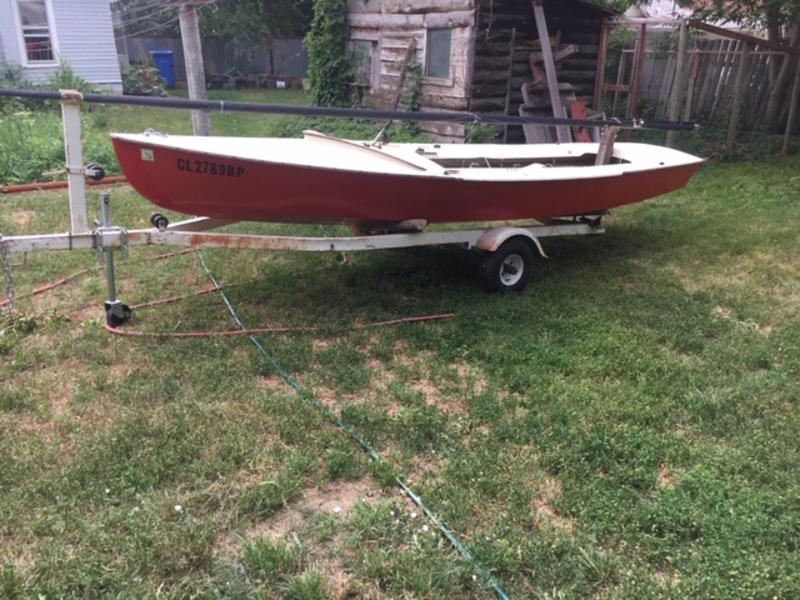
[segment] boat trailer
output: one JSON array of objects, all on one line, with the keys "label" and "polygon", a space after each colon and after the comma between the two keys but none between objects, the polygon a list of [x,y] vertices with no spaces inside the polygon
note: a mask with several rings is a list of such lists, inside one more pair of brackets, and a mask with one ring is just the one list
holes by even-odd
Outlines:
[{"label": "boat trailer", "polygon": [[204,217],[193,218],[170,224],[163,215],[156,213],[151,216],[151,228],[129,230],[112,222],[110,191],[101,192],[101,220],[91,229],[87,210],[86,178],[102,180],[103,170],[95,165],[84,166],[81,133],[80,104],[83,98],[76,92],[61,92],[60,98],[63,121],[70,216],[69,232],[0,237],[0,268],[5,276],[9,308],[13,302],[13,283],[9,254],[42,251],[94,250],[104,258],[107,285],[106,318],[109,325],[116,327],[131,319],[131,309],[117,296],[114,265],[115,253],[127,254],[131,246],[156,245],[196,248],[226,248],[268,251],[349,252],[457,244],[480,254],[479,273],[482,286],[489,291],[521,291],[528,284],[536,254],[546,258],[540,239],[550,237],[604,234],[601,224],[602,215],[584,216],[536,225],[510,226],[454,230],[435,230],[340,237],[310,237],[225,233],[211,231],[234,222]]}]

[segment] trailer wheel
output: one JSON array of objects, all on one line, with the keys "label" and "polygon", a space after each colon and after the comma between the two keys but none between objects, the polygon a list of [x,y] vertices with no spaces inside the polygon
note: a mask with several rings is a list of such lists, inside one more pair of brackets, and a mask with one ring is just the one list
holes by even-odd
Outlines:
[{"label": "trailer wheel", "polygon": [[165,216],[160,213],[153,213],[150,218],[150,222],[154,227],[160,231],[166,230],[169,224],[169,220]]},{"label": "trailer wheel", "polygon": [[506,293],[523,291],[527,285],[531,275],[534,256],[534,252],[529,241],[517,238],[513,238],[503,243],[496,251],[483,256],[479,266],[479,273],[482,286],[486,291]]}]

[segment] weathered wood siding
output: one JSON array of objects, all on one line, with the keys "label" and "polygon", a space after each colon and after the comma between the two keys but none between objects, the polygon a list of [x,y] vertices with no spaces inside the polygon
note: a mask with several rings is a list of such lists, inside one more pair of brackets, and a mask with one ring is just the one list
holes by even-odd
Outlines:
[{"label": "weathered wood siding", "polygon": [[[478,7],[474,67],[472,76],[471,111],[500,114],[505,110],[509,62],[509,55],[513,57],[509,114],[516,115],[523,101],[521,90],[522,84],[533,81],[528,59],[529,54],[538,50],[538,35],[531,0],[482,0]],[[546,0],[544,5],[549,34],[559,37],[562,46],[576,44],[580,52],[559,64],[558,82],[573,84],[577,97],[590,103],[593,91],[602,19],[610,13],[590,3],[577,0]],[[509,141],[522,141],[521,127],[511,127],[509,131]],[[516,29],[514,48],[510,47],[512,28]]]},{"label": "weathered wood siding", "polygon": [[[470,106],[472,59],[474,52],[475,0],[349,0],[350,40],[365,40],[374,42],[373,76],[368,96],[369,101],[377,105],[385,105],[396,90],[402,58],[412,39],[417,41],[416,59],[424,69],[426,55],[427,29],[449,28],[451,32],[450,63],[450,76],[445,79],[423,77],[421,88],[421,110],[466,110]],[[447,125],[425,124],[424,127],[443,139],[463,140],[464,128],[460,125]]]}]

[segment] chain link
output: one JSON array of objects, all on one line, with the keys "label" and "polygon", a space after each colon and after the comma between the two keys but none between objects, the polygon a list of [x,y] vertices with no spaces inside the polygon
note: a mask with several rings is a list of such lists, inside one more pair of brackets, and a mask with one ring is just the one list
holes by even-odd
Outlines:
[{"label": "chain link", "polygon": [[2,235],[0,235],[0,265],[2,268],[5,280],[5,284],[7,301],[5,308],[0,312],[9,317],[12,312],[15,294],[14,284],[10,261],[10,252],[8,242],[4,240]]}]

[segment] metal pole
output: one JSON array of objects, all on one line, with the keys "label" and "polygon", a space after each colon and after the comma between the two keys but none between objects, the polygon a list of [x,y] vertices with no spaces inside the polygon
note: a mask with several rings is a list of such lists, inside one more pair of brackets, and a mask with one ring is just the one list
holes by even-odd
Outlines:
[{"label": "metal pole", "polygon": [[[672,92],[669,116],[669,120],[676,120],[680,119],[685,90],[685,67],[687,44],[687,25],[685,21],[682,21],[680,26],[676,64],[676,69]],[[670,130],[667,134],[666,145],[671,148],[675,146],[676,133]]]},{"label": "metal pole", "polygon": [[[113,252],[112,248],[104,247],[103,252],[104,256],[107,285],[107,304],[112,304],[117,302],[116,294],[115,275],[115,270]],[[104,228],[111,227],[112,223],[111,217],[110,196],[110,192],[103,192],[101,195],[101,223]]]},{"label": "metal pole", "polygon": [[[184,53],[188,87],[190,100],[207,100],[207,95],[198,16],[195,7],[183,3],[179,8],[180,29]],[[206,136],[211,135],[211,128],[210,117],[208,113],[200,110],[192,110],[192,117],[194,134]]]},{"label": "metal pole", "polygon": [[[495,125],[509,124],[513,125],[536,124],[552,126],[601,128],[607,126],[640,129],[672,129],[693,131],[699,128],[695,123],[674,123],[656,120],[611,118],[602,120],[572,119],[556,119],[552,117],[524,117],[509,115],[489,114],[455,111],[408,112],[373,109],[326,107],[314,107],[302,105],[284,105],[214,100],[195,100],[172,97],[144,97],[89,93],[82,95],[86,102],[105,104],[116,104],[190,110],[201,110],[306,116],[320,116],[363,119],[455,123],[471,124],[480,122]],[[0,88],[0,97],[13,97],[62,100],[62,96],[57,92],[42,90],[31,90]]]},{"label": "metal pole", "polygon": [[[114,254],[114,248],[103,245],[102,250],[104,256],[106,280],[107,284],[107,300],[104,304],[106,315],[106,319],[108,324],[115,327],[125,323],[131,317],[131,311],[129,307],[121,302],[117,297],[115,275]],[[103,192],[101,195],[101,235],[98,235],[96,239],[102,239],[102,230],[112,228],[112,224],[110,200],[110,192]]]},{"label": "metal pole", "polygon": [[71,234],[89,233],[85,177],[82,153],[81,124],[80,104],[82,97],[78,91],[61,91],[61,102],[65,149],[66,166],[68,182],[71,223]]}]

